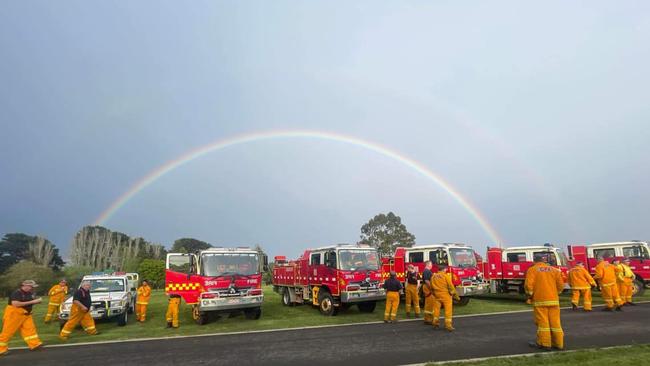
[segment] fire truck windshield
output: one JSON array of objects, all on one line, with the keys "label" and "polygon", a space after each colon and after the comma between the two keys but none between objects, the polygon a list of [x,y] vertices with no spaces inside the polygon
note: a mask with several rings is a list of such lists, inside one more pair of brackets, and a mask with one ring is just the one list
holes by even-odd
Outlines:
[{"label": "fire truck windshield", "polygon": [[379,270],[379,259],[376,251],[372,250],[339,250],[339,270],[348,270],[352,271],[359,270]]},{"label": "fire truck windshield", "polygon": [[449,248],[450,260],[450,265],[456,267],[465,268],[476,267],[476,261],[475,254],[473,249],[467,248]]},{"label": "fire truck windshield", "polygon": [[227,275],[250,275],[258,273],[259,263],[258,255],[254,253],[204,253],[201,258],[201,263],[202,275],[211,277],[215,277]]}]

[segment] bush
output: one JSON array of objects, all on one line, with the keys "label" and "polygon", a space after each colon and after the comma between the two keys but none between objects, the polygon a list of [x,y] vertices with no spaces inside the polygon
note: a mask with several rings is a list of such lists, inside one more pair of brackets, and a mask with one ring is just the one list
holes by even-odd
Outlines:
[{"label": "bush", "polygon": [[149,283],[152,288],[160,288],[164,286],[165,276],[165,260],[143,259],[138,268],[138,273],[141,279],[147,279]]},{"label": "bush", "polygon": [[54,283],[58,282],[56,274],[50,267],[39,265],[30,261],[23,260],[9,267],[5,273],[0,278],[0,294],[3,296],[7,296],[20,287],[22,281],[30,279],[36,281],[40,286],[34,290],[37,295],[46,295],[49,289]]}]

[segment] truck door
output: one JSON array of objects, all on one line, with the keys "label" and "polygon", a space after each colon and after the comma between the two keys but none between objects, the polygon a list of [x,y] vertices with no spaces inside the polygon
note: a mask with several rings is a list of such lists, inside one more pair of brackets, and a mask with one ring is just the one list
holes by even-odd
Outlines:
[{"label": "truck door", "polygon": [[508,279],[523,278],[527,269],[530,265],[525,251],[519,252],[504,252],[505,260],[502,264],[503,276],[504,279]]},{"label": "truck door", "polygon": [[177,294],[182,296],[188,304],[196,303],[199,294],[202,290],[202,279],[197,275],[198,269],[197,257],[193,254],[183,253],[168,253],[166,259],[165,286],[166,292],[170,294]]}]

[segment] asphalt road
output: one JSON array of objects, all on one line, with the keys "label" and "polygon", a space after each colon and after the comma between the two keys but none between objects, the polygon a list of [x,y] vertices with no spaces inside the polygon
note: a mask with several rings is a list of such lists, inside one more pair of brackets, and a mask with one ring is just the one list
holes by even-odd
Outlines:
[{"label": "asphalt road", "polygon": [[[457,329],[453,334],[424,325],[419,321],[406,321],[395,324],[373,324],[215,336],[45,348],[39,351],[15,350],[0,359],[2,365],[114,365],[304,365],[312,366],[337,364],[378,366],[527,353],[532,351],[526,341],[534,339],[535,331],[531,312],[505,314],[456,318],[454,324]],[[565,341],[567,349],[650,343],[649,319],[650,315],[650,304],[642,304],[636,307],[626,307],[623,313],[606,313],[597,308],[591,313],[562,310],[562,323],[566,334]]]}]

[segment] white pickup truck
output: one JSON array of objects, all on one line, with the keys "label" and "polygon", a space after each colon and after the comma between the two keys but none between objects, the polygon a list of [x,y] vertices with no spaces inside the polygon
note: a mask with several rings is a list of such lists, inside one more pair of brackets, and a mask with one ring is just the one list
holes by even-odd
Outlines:
[{"label": "white pickup truck", "polygon": [[[123,326],[127,324],[128,320],[128,314],[133,313],[136,301],[136,290],[139,277],[137,273],[125,273],[127,274],[97,275],[87,275],[83,277],[82,281],[90,281],[91,285],[91,301],[92,303],[90,311],[91,315],[94,319],[116,319],[119,326]],[[69,319],[73,299],[72,295],[61,305],[59,318],[62,323]]]}]

